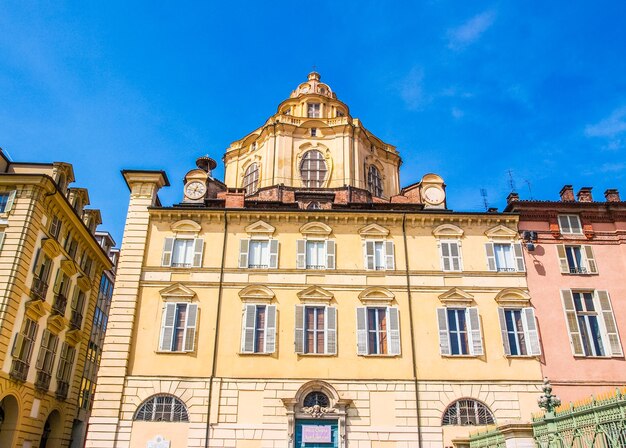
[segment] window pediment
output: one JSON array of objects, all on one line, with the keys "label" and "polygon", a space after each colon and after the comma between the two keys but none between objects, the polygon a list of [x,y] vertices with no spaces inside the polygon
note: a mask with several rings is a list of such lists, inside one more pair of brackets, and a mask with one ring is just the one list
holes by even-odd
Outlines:
[{"label": "window pediment", "polygon": [[196,295],[195,291],[179,283],[177,283],[159,291],[159,293],[164,300],[187,301],[191,301]]},{"label": "window pediment", "polygon": [[35,321],[36,321],[45,315],[47,311],[48,311],[46,305],[39,300],[29,300],[26,304],[26,308],[25,313],[27,317]]},{"label": "window pediment", "polygon": [[460,238],[464,235],[464,231],[460,227],[450,224],[442,224],[434,229],[432,232],[435,237],[440,238]]},{"label": "window pediment", "polygon": [[70,259],[66,259],[66,260],[61,261],[60,266],[64,273],[69,277],[71,277],[78,272],[78,269],[74,261]]},{"label": "window pediment", "polygon": [[256,222],[247,226],[244,230],[249,234],[254,234],[271,235],[275,232],[275,228],[269,224],[260,220]]},{"label": "window pediment", "polygon": [[309,235],[328,236],[332,231],[331,227],[323,223],[319,222],[311,222],[303,225],[299,230],[301,234],[305,235]]},{"label": "window pediment", "polygon": [[385,237],[389,235],[390,231],[386,228],[374,223],[364,227],[359,230],[359,234],[363,237]]},{"label": "window pediment", "polygon": [[171,230],[178,235],[184,233],[197,235],[201,230],[201,225],[196,222],[192,220],[180,220],[171,225]]},{"label": "window pediment", "polygon": [[90,291],[91,287],[91,283],[90,278],[84,275],[80,275],[77,280],[77,285],[83,292],[87,293]]},{"label": "window pediment", "polygon": [[527,291],[515,288],[509,288],[501,290],[496,296],[495,299],[497,303],[503,306],[517,306],[521,307],[528,306],[530,303],[531,298]]},{"label": "window pediment", "polygon": [[462,305],[466,306],[471,304],[474,300],[473,295],[472,295],[461,289],[455,287],[440,295],[438,297],[441,302],[447,305]]},{"label": "window pediment", "polygon": [[491,239],[501,239],[512,240],[517,238],[519,233],[503,225],[499,225],[486,231],[485,235]]},{"label": "window pediment", "polygon": [[370,302],[388,304],[394,300],[395,296],[392,292],[385,288],[381,287],[369,287],[360,293],[358,297],[363,303]]},{"label": "window pediment", "polygon": [[302,301],[331,301],[334,297],[332,293],[318,286],[313,285],[309,287],[304,290],[297,293],[298,298]]},{"label": "window pediment", "polygon": [[250,285],[245,288],[238,293],[242,301],[248,300],[255,301],[265,301],[269,302],[275,297],[275,293],[269,288],[265,286],[261,285]]},{"label": "window pediment", "polygon": [[47,254],[49,258],[53,259],[58,256],[61,252],[61,247],[57,241],[53,238],[43,238],[41,247],[43,251]]}]

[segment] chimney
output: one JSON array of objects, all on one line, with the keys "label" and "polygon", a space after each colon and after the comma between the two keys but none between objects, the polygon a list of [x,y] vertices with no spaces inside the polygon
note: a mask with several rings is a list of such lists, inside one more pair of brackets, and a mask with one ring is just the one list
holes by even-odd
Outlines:
[{"label": "chimney", "polygon": [[513,202],[519,201],[519,194],[515,192],[511,192],[507,197],[507,205]]},{"label": "chimney", "polygon": [[573,189],[572,185],[566,185],[561,189],[560,194],[561,201],[566,202],[573,202],[575,201]]},{"label": "chimney", "polygon": [[619,191],[616,189],[607,189],[604,194],[605,198],[607,202],[621,202]]},{"label": "chimney", "polygon": [[578,201],[581,202],[593,202],[592,193],[591,194],[592,187],[581,187],[581,188],[577,194]]},{"label": "chimney", "polygon": [[225,202],[225,208],[244,208],[245,204],[245,193],[240,189],[230,189],[224,194]]}]

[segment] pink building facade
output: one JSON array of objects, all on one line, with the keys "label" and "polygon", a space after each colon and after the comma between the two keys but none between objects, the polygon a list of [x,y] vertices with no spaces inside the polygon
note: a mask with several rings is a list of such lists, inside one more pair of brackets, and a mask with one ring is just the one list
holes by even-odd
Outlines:
[{"label": "pink building facade", "polygon": [[561,201],[521,201],[516,193],[509,195],[506,211],[520,214],[519,228],[526,243],[524,253],[527,269],[529,292],[536,310],[542,347],[541,361],[543,374],[550,379],[556,393],[564,403],[604,392],[626,384],[626,361],[623,354],[626,343],[626,202],[621,201],[617,190],[607,190],[603,202],[594,202],[590,187],[582,187],[575,197],[572,186],[566,185],[561,191]]}]

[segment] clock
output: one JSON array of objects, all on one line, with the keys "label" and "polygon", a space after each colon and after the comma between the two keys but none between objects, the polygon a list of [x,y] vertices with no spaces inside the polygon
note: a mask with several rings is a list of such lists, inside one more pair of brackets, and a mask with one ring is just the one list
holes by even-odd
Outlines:
[{"label": "clock", "polygon": [[436,205],[440,204],[444,201],[445,195],[444,191],[438,187],[430,186],[425,189],[424,194],[424,200],[430,204]]},{"label": "clock", "polygon": [[185,196],[190,199],[195,200],[202,198],[206,192],[206,187],[205,183],[201,181],[195,180],[196,181],[191,181],[186,184],[184,191]]}]

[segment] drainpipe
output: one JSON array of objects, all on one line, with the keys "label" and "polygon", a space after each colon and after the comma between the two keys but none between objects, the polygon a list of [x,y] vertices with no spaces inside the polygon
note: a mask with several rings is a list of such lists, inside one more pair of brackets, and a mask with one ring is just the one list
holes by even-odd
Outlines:
[{"label": "drainpipe", "polygon": [[228,224],[227,219],[227,210],[224,210],[224,231],[222,253],[220,271],[217,304],[216,319],[214,339],[213,354],[211,375],[209,379],[209,388],[207,408],[207,421],[205,435],[205,448],[209,448],[210,430],[210,424],[211,408],[213,384],[213,380],[216,374],[218,339],[221,309],[221,304],[223,292],[223,285],[226,249]]},{"label": "drainpipe", "polygon": [[411,337],[411,344],[413,377],[415,390],[416,414],[417,420],[418,442],[418,448],[422,448],[422,439],[420,407],[419,384],[417,374],[417,367],[415,343],[414,323],[412,303],[409,263],[409,259],[406,229],[406,213],[403,213],[402,224],[403,241],[404,245],[405,259],[405,270],[409,311],[409,317]]}]

